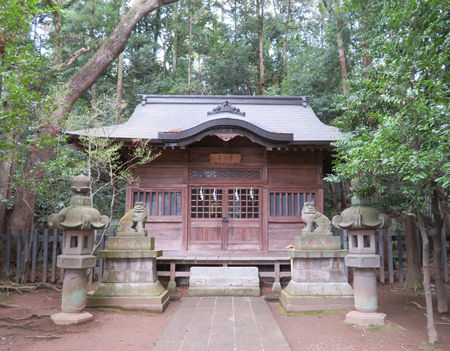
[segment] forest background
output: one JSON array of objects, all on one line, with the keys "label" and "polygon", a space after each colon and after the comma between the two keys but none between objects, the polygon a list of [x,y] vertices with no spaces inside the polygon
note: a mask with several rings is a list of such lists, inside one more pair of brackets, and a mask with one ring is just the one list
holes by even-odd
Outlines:
[{"label": "forest background", "polygon": [[[83,68],[107,40],[132,4],[119,0],[46,0],[10,0],[2,8],[2,60],[1,121],[1,187],[0,228],[29,228],[34,224],[41,226],[45,224],[45,218],[66,205],[69,176],[86,170],[86,155],[68,148],[60,131],[122,122],[128,118],[140,100],[138,94],[225,94],[307,95],[311,106],[325,124],[341,113],[335,106],[347,85],[348,72],[358,65],[361,53],[354,50],[360,45],[356,33],[355,15],[337,2],[311,1],[225,1],[183,0],[156,8],[140,20],[132,30],[122,54],[113,60],[80,95],[62,119],[55,116],[56,103],[64,93],[67,82]],[[26,164],[30,153],[49,152],[43,163]],[[107,212],[109,188],[105,188],[102,196],[95,197],[96,205]],[[116,214],[123,213],[124,198],[118,198]],[[93,187],[103,186],[101,181]]]},{"label": "forest background", "polygon": [[[361,178],[363,186],[353,191],[361,195],[374,195],[378,206],[404,221],[408,234],[419,228],[423,240],[424,273],[428,270],[428,237],[438,235],[444,226],[449,233],[448,194],[450,183],[450,141],[448,121],[449,4],[439,0],[383,0],[368,2],[361,0],[214,0],[6,0],[0,6],[0,231],[44,226],[48,215],[67,206],[70,176],[83,172],[93,177],[94,204],[104,213],[110,211],[117,219],[123,212],[123,187],[131,178],[130,167],[117,166],[119,145],[89,139],[83,152],[68,146],[64,130],[120,123],[127,119],[139,101],[138,94],[214,94],[305,95],[321,121],[339,126],[345,137],[336,143],[335,173],[328,177],[328,210],[337,212],[348,204],[348,189],[344,181]],[[418,245],[410,236],[407,285],[414,287],[420,284]],[[148,162],[156,155],[140,140],[134,162]],[[433,239],[433,259],[434,279],[439,284],[440,248]],[[438,311],[445,311],[448,307],[441,296]],[[423,282],[428,293],[430,277],[425,275]],[[435,339],[429,322],[430,341]],[[437,285],[437,295],[446,291]]]}]

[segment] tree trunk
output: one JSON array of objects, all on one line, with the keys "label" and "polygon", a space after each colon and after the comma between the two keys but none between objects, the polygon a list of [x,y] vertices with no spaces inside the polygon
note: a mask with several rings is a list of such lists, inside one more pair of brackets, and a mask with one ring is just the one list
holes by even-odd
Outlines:
[{"label": "tree trunk", "polygon": [[287,51],[288,36],[289,30],[289,25],[291,13],[291,0],[287,0],[288,2],[285,24],[285,32],[283,44],[283,53],[285,60],[285,66],[286,78],[289,79],[289,59]]},{"label": "tree trunk", "polygon": [[53,17],[55,29],[55,44],[54,67],[58,67],[62,64],[63,60],[62,58],[63,54],[63,45],[62,24],[62,16],[60,11],[54,11],[53,13]]},{"label": "tree trunk", "polygon": [[178,22],[179,18],[178,9],[178,5],[177,3],[174,7],[174,30],[173,47],[172,68],[172,75],[174,78],[176,77],[178,49]]},{"label": "tree trunk", "polygon": [[442,247],[441,232],[443,227],[443,223],[439,206],[439,196],[437,191],[433,191],[431,207],[434,219],[434,224],[431,230],[431,235],[433,239],[433,276],[435,284],[436,293],[437,297],[437,309],[439,313],[444,313],[448,312],[448,302],[446,289],[444,281],[442,275],[442,264],[441,266],[442,258]]},{"label": "tree trunk", "polygon": [[154,43],[153,48],[153,53],[156,57],[158,50],[158,45],[156,45],[160,36],[161,32],[161,14],[159,6],[156,10],[156,13],[155,18],[152,22],[153,40]]},{"label": "tree trunk", "polygon": [[44,176],[44,172],[38,168],[41,160],[48,160],[52,152],[51,148],[48,146],[42,149],[39,149],[35,146],[30,154],[27,158],[23,171],[22,180],[18,186],[14,195],[14,207],[9,220],[9,226],[15,234],[20,229],[24,230],[33,228],[34,216],[34,208],[36,197],[34,188],[37,184]]},{"label": "tree trunk", "polygon": [[259,52],[259,76],[258,95],[262,95],[264,90],[264,0],[256,0],[257,11],[258,25]]},{"label": "tree trunk", "polygon": [[[133,29],[140,20],[151,11],[162,5],[177,1],[175,0],[136,0],[133,5],[121,19],[109,37],[83,67],[66,82],[60,94],[55,99],[53,103],[54,109],[46,125],[41,126],[39,135],[52,137],[59,133],[62,123],[65,119],[75,103],[85,91],[91,87],[106,68],[123,50]],[[31,215],[34,211],[35,194],[29,187],[24,185],[16,192],[14,202],[15,206],[10,220],[11,224],[17,228],[31,228],[32,220]],[[37,145],[26,161],[26,166],[23,173],[23,179],[36,183],[42,180],[43,174],[41,171],[33,172],[33,165],[38,165],[49,160],[51,153],[47,148],[38,150]]]},{"label": "tree trunk", "polygon": [[341,75],[343,94],[346,95],[348,94],[348,77],[345,52],[342,36],[342,33],[340,29],[338,29],[336,34],[338,47],[340,65],[341,69]]},{"label": "tree trunk", "polygon": [[[363,25],[363,37],[364,43],[363,48],[364,46],[363,55],[363,67],[367,67],[371,64],[372,60],[369,53],[369,46],[366,39],[367,35],[366,36],[367,30],[367,25],[365,22]],[[367,12],[367,8],[364,6],[363,5],[364,18],[370,18],[370,14]]]},{"label": "tree trunk", "polygon": [[407,267],[407,271],[404,286],[405,289],[411,289],[418,292],[422,287],[422,279],[420,269],[420,264],[419,243],[417,237],[417,230],[414,217],[410,216],[404,216],[406,236],[406,247]]},{"label": "tree trunk", "polygon": [[[117,76],[117,81],[116,102],[115,101],[116,109],[116,114],[117,118],[120,115],[122,102],[122,98],[123,76],[123,65],[124,57],[123,50],[119,55],[118,59]],[[125,0],[121,0],[120,16],[122,17],[124,15],[125,11]]]},{"label": "tree trunk", "polygon": [[417,211],[417,224],[419,228],[421,234],[422,240],[422,246],[423,278],[424,278],[423,282],[425,297],[426,306],[427,328],[429,343],[433,344],[437,342],[437,333],[434,325],[433,306],[432,301],[431,286],[431,282],[429,262],[429,241],[427,236],[425,224],[424,219],[420,211]]},{"label": "tree trunk", "polygon": [[[0,73],[0,100],[2,99],[3,93],[3,75],[4,74]],[[1,66],[4,66],[5,64],[5,62],[4,53],[1,53]],[[1,45],[0,47],[1,49]]]},{"label": "tree trunk", "polygon": [[12,190],[12,186],[14,170],[15,163],[12,156],[6,156],[0,163],[0,200],[7,200],[5,201],[0,201],[0,234],[5,234],[7,227],[7,201],[11,201]]},{"label": "tree trunk", "polygon": [[165,21],[165,29],[163,47],[163,77],[165,77],[166,73],[166,67],[167,49],[168,30],[168,22],[169,14],[167,11]]},{"label": "tree trunk", "polygon": [[[448,209],[448,202],[444,200],[440,200],[440,208],[442,215],[444,223],[444,227],[446,231],[447,235],[450,235],[450,215]],[[446,199],[447,194],[446,193],[443,189],[439,189],[437,190],[439,194],[441,199]]]},{"label": "tree trunk", "polygon": [[188,52],[188,94],[190,94],[191,76],[191,70],[192,62],[191,64],[192,56],[192,0],[190,0],[189,3],[189,33]]},{"label": "tree trunk", "polygon": [[236,42],[237,30],[237,0],[234,0],[233,14],[234,28],[233,41]]},{"label": "tree trunk", "polygon": [[348,199],[347,198],[346,183],[345,181],[341,181],[339,184],[340,188],[340,195],[341,207],[342,209],[346,209],[349,205]]},{"label": "tree trunk", "polygon": [[[160,3],[167,4],[176,0],[166,0],[162,1],[156,0],[136,0],[134,4],[122,18],[109,37],[83,67],[65,83],[63,90],[66,94],[60,94],[55,100],[54,104],[57,108],[53,115],[57,122],[63,121],[72,108],[73,105],[86,90],[95,83],[98,78],[110,63],[115,60],[125,47],[132,30],[141,19],[150,12],[160,6]],[[59,131],[59,125],[47,126],[53,134]]]},{"label": "tree trunk", "polygon": [[339,59],[341,71],[341,75],[343,94],[346,95],[348,94],[348,81],[347,83],[348,77],[345,50],[342,33],[342,29],[343,25],[342,21],[337,17],[336,13],[340,6],[339,0],[334,2],[333,7],[329,6],[328,1],[322,0],[323,5],[327,10],[330,16],[336,27],[336,36],[338,49]]}]

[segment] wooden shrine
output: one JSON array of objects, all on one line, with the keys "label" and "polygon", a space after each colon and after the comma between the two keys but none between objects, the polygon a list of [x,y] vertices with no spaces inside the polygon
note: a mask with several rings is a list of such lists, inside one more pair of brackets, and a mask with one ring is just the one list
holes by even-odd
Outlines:
[{"label": "wooden shrine", "polygon": [[[170,96],[144,95],[142,101],[128,121],[123,124],[91,130],[90,135],[103,136],[123,141],[131,148],[134,139],[147,139],[161,155],[149,164],[134,170],[140,183],[127,189],[125,209],[130,210],[137,201],[144,202],[148,212],[146,228],[155,239],[155,249],[164,249],[164,256],[158,259],[158,263],[166,263],[169,268],[158,271],[162,275],[169,275],[172,282],[176,276],[187,276],[189,271],[177,271],[176,265],[211,264],[219,265],[246,264],[269,265],[268,271],[260,270],[262,274],[280,280],[280,265],[289,265],[286,247],[292,245],[304,226],[301,216],[301,210],[305,202],[315,202],[318,211],[323,212],[323,169],[329,166],[330,143],[339,136],[338,130],[319,121],[304,97],[240,96]],[[68,132],[74,140],[87,131]]]}]

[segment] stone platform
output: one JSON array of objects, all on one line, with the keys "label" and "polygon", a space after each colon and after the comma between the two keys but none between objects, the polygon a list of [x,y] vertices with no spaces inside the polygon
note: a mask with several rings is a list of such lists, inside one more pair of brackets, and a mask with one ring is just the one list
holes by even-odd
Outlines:
[{"label": "stone platform", "polygon": [[258,271],[258,267],[191,267],[190,272],[189,287],[188,292],[190,296],[259,296],[260,294]]},{"label": "stone platform", "polygon": [[[291,280],[285,289],[283,289],[280,295],[280,303],[287,312],[315,311],[324,310],[344,310],[351,309],[354,303],[353,290],[347,280],[344,270],[344,258],[348,253],[348,251],[339,249],[340,245],[340,238],[328,235],[318,236],[309,235],[296,238],[296,248],[288,251],[293,260],[292,275]],[[321,249],[316,249],[317,245]],[[327,246],[327,250],[322,248]]]},{"label": "stone platform", "polygon": [[258,351],[265,350],[290,351],[289,346],[274,318],[270,308],[262,297],[228,297],[190,297],[184,298],[175,315],[152,350],[157,351],[167,351],[171,350],[186,351],[212,350],[217,351]]},{"label": "stone platform", "polygon": [[133,249],[129,250],[108,250],[100,251],[100,256],[105,258],[106,271],[102,281],[93,295],[88,296],[87,306],[92,307],[115,307],[123,309],[138,310],[145,310],[151,312],[163,312],[169,303],[169,293],[160,283],[156,274],[156,258],[162,254],[161,251],[153,250],[140,250]]}]

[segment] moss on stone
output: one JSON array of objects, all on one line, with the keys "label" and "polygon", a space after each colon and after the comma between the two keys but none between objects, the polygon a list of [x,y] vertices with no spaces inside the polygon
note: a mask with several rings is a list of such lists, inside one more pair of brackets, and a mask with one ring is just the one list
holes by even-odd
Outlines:
[{"label": "moss on stone", "polygon": [[279,305],[278,303],[278,308],[281,314],[285,316],[291,317],[306,316],[315,316],[319,315],[336,314],[343,314],[347,312],[347,310],[325,310],[311,311],[291,312],[287,312],[280,303]]}]

